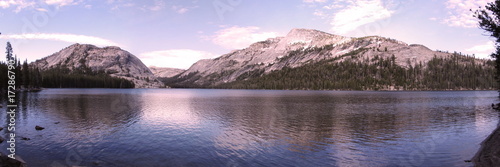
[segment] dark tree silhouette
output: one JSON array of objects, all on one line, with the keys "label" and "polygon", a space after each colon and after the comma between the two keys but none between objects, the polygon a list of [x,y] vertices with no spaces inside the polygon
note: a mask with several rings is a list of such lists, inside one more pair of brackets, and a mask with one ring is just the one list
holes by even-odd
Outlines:
[{"label": "dark tree silhouette", "polygon": [[6,51],[6,61],[8,61],[13,58],[12,57],[13,52],[12,47],[10,43],[11,42],[7,42]]},{"label": "dark tree silhouette", "polygon": [[475,11],[474,17],[478,18],[479,20],[479,27],[484,30],[488,32],[490,36],[496,38],[496,52],[491,55],[495,60],[496,74],[495,78],[499,84],[500,82],[500,28],[500,0],[496,0],[493,2],[488,3],[485,7],[485,9],[480,8],[480,9]]}]

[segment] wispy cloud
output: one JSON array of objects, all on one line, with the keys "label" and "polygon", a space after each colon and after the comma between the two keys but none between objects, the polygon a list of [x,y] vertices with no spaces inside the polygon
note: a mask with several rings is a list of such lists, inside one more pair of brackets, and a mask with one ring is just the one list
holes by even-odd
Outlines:
[{"label": "wispy cloud", "polygon": [[47,40],[60,41],[72,43],[92,44],[102,46],[118,46],[120,45],[110,40],[105,39],[97,37],[81,35],[69,34],[52,34],[42,33],[38,33],[36,34],[21,34],[3,35],[5,34],[0,35],[0,39],[7,39],[28,40]]},{"label": "wispy cloud", "polygon": [[[136,4],[131,2],[120,0],[107,0],[106,4],[110,5],[110,9],[113,11],[120,10],[126,8],[136,7],[138,5]],[[147,10],[147,8],[151,9],[151,8],[155,7],[147,7],[143,6],[144,7],[139,7],[143,10]]]},{"label": "wispy cloud", "polygon": [[308,3],[320,2],[321,3],[328,1],[326,0],[303,0],[303,2]]},{"label": "wispy cloud", "polygon": [[445,4],[448,11],[448,12],[447,16],[443,19],[441,21],[449,26],[456,27],[461,27],[470,28],[477,27],[477,25],[478,21],[473,17],[473,12],[469,10],[474,10],[479,8],[480,7],[484,7],[488,2],[492,2],[495,0],[448,0]]},{"label": "wispy cloud", "polygon": [[170,8],[177,13],[182,14],[183,14],[189,11],[191,9],[187,7],[184,7],[175,5]]},{"label": "wispy cloud", "polygon": [[394,14],[394,10],[390,9],[390,6],[394,4],[393,2],[384,2],[381,0],[343,0],[337,1],[315,0],[303,0],[304,3],[311,4],[317,4],[308,6],[311,7],[316,8],[313,15],[317,16],[323,19],[328,19],[331,25],[331,29],[334,33],[343,35],[356,29],[361,26],[379,21],[385,19],[390,18]]},{"label": "wispy cloud", "polygon": [[201,51],[186,49],[176,49],[173,50],[154,51],[140,54],[139,58],[148,66],[166,67],[175,68],[186,69],[199,60],[204,59],[213,58],[218,55],[212,53]]},{"label": "wispy cloud", "polygon": [[64,6],[70,5],[74,5],[78,4],[78,3],[72,0],[45,0],[45,3],[49,5],[53,5],[61,7]]},{"label": "wispy cloud", "polygon": [[353,2],[345,8],[334,14],[333,18],[330,24],[332,25],[332,31],[338,34],[344,34],[348,32],[352,31],[361,26],[367,24],[391,17],[394,12],[395,11],[391,11],[383,6],[381,0],[364,0],[358,1]]},{"label": "wispy cloud", "polygon": [[31,8],[37,4],[33,1],[23,0],[0,0],[0,7],[4,9],[11,8],[15,8],[14,11],[15,12],[17,13],[26,8]]},{"label": "wispy cloud", "polygon": [[491,58],[490,55],[494,52],[495,48],[495,43],[491,41],[488,42],[484,44],[480,44],[467,49],[466,50],[466,51],[476,55],[476,57],[485,59],[486,58]]},{"label": "wispy cloud", "polygon": [[[77,5],[79,1],[71,0],[0,0],[0,7],[4,9],[10,8],[14,8],[13,12],[17,13],[25,9],[32,9],[43,12],[47,9],[40,8],[40,6],[48,5],[53,6],[59,7],[73,5]],[[40,5],[43,4],[45,5]]]},{"label": "wispy cloud", "polygon": [[234,27],[225,28],[220,30],[215,33],[215,35],[210,37],[213,43],[228,49],[239,49],[247,47],[251,44],[259,41],[263,41],[269,38],[277,37],[277,32],[262,32],[259,27],[252,26],[246,27],[232,26]]},{"label": "wispy cloud", "polygon": [[166,4],[164,1],[159,0],[155,0],[154,3],[154,5],[147,7],[150,11],[159,11],[165,8]]}]

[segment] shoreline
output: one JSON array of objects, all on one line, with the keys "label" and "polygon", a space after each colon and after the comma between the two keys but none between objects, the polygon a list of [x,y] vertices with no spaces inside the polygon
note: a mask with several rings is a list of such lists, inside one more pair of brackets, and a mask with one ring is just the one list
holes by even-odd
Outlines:
[{"label": "shoreline", "polygon": [[480,147],[476,154],[475,154],[471,160],[475,167],[485,167],[496,166],[500,165],[500,121],[496,129],[484,140],[481,142]]}]

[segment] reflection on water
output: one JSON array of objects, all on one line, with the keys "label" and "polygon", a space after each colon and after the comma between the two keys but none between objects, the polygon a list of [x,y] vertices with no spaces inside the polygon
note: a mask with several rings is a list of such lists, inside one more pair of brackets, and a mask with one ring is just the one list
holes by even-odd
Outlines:
[{"label": "reflection on water", "polygon": [[[490,109],[489,104],[497,101],[497,93],[492,91],[440,92],[365,92],[222,90],[100,89],[51,89],[36,93],[26,93],[19,96],[19,111],[16,134],[30,139],[17,142],[18,153],[32,166],[69,166],[73,165],[90,166],[467,166],[464,160],[470,159],[479,147],[479,143],[495,128],[498,121],[498,113]],[[7,123],[7,115],[2,112],[0,121]],[[36,124],[47,128],[42,131],[35,131]],[[6,144],[2,142],[1,147],[6,148]]]}]

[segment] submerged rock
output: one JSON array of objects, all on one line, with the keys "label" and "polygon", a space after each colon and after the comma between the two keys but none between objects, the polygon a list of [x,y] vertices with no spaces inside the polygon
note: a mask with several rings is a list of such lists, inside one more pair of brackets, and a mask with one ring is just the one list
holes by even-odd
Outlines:
[{"label": "submerged rock", "polygon": [[36,125],[38,126],[35,126],[36,131],[37,130],[42,130],[46,128]]},{"label": "submerged rock", "polygon": [[493,102],[492,104],[492,107],[493,109],[500,110],[500,103],[496,104],[496,106]]},{"label": "submerged rock", "polygon": [[25,161],[19,156],[14,156],[16,159],[9,158],[8,156],[1,153],[0,154],[0,166],[5,167],[27,167],[27,165]]}]

